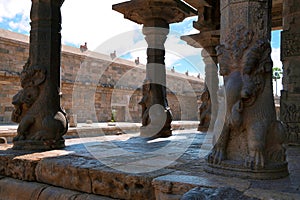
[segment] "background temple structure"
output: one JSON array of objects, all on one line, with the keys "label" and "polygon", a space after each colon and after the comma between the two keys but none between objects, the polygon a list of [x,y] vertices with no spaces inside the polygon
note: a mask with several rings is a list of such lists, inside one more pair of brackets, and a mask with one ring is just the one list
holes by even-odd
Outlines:
[{"label": "background temple structure", "polygon": [[[2,67],[1,82],[5,97],[1,111],[12,112],[12,121],[19,123],[16,136],[11,144],[0,145],[0,197],[4,199],[143,199],[169,200],[210,199],[300,199],[300,130],[300,94],[299,72],[300,54],[300,3],[296,0],[133,0],[113,5],[112,9],[123,14],[125,18],[143,25],[143,34],[148,45],[146,66],[126,61],[95,53],[88,54],[68,47],[61,48],[61,6],[65,0],[32,0],[29,48],[14,35],[0,38],[0,54],[9,57],[9,61],[26,63],[14,71]],[[198,78],[187,78],[172,71],[167,72],[165,64],[165,44],[170,24],[198,14],[198,19],[192,25],[201,33],[180,37],[194,48],[203,48],[202,55],[205,65],[205,82]],[[68,129],[67,112],[78,115],[78,120],[110,120],[113,107],[121,114],[118,120],[143,121],[139,133],[129,134],[117,133],[111,136],[101,134],[90,137],[83,134],[81,138],[66,139],[64,135]],[[280,121],[276,115],[272,82],[271,29],[283,29],[281,36],[281,59],[283,63],[283,88],[280,101]],[[197,95],[202,101],[199,129],[172,130],[171,123],[177,116],[181,119],[197,119]],[[140,81],[140,88],[130,81],[124,85],[116,83],[123,72],[133,71],[131,77]],[[186,84],[191,84],[194,94],[179,89]],[[219,89],[217,72],[223,77],[224,85]],[[179,93],[167,90],[169,84],[177,86]],[[17,80],[19,75],[20,86],[13,86],[13,82]],[[3,106],[7,102],[12,102],[14,108]],[[111,106],[102,106],[109,101]],[[186,113],[181,112],[182,107],[186,109]],[[115,98],[111,88],[117,93]],[[96,78],[102,73],[101,80]]]},{"label": "background temple structure", "polygon": [[[62,94],[61,99],[61,105],[66,111],[68,115],[76,114],[78,123],[86,122],[86,120],[92,120],[95,122],[108,122],[111,118],[111,111],[114,109],[117,113],[115,120],[121,122],[140,122],[141,108],[138,104],[142,97],[142,92],[140,87],[136,84],[145,73],[145,66],[141,64],[137,66],[134,62],[119,58],[112,60],[108,55],[92,52],[81,53],[78,48],[63,45],[62,50],[61,73],[61,90]],[[22,67],[27,61],[29,49],[29,38],[24,35],[4,30],[0,30],[1,60],[0,74],[1,78],[0,83],[1,92],[0,107],[0,124],[10,124],[13,107],[9,99],[20,89],[19,76]],[[200,96],[204,87],[203,80],[193,76],[187,76],[180,73],[167,70],[167,81],[172,87],[176,94],[169,91],[167,93],[174,120],[198,120],[197,112],[195,112],[200,102],[198,99]],[[100,80],[96,85],[88,84],[90,80],[87,75],[82,81],[76,80],[79,68],[83,65],[99,69],[106,69],[103,75],[96,78]],[[130,81],[123,85],[118,84],[119,79],[129,70],[133,76]],[[76,99],[73,96],[74,88],[82,92],[81,96]],[[192,88],[194,93],[188,94],[185,88],[186,83]],[[96,112],[88,111],[89,105],[94,105]],[[182,105],[192,105],[182,109],[179,100],[183,101]],[[86,98],[94,95],[93,88],[97,87],[95,94],[95,98]]]}]

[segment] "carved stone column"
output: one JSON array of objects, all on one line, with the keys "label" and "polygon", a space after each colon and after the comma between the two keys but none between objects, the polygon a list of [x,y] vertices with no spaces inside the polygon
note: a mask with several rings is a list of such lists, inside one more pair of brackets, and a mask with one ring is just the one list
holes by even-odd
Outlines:
[{"label": "carved stone column", "polygon": [[295,0],[285,0],[283,4],[283,29],[281,37],[281,59],[283,63],[283,89],[281,92],[280,119],[284,122],[287,128],[288,140],[289,143],[300,144],[300,104],[299,100],[300,96],[300,57],[300,8],[299,1]]},{"label": "carved stone column", "polygon": [[60,8],[64,1],[62,0],[32,0],[32,4],[30,16],[31,18],[30,44],[30,50],[28,62],[24,66],[20,76],[22,89],[13,98],[13,102],[15,109],[12,115],[12,121],[19,123],[17,134],[13,141],[13,149],[19,149],[38,150],[60,148],[64,147],[64,140],[62,136],[67,132],[67,122],[66,117],[60,106],[60,64],[61,42],[61,15]]},{"label": "carved stone column", "polygon": [[[218,63],[216,50],[216,46],[220,44],[219,42],[220,36],[219,31],[206,31],[198,34],[180,37],[190,45],[196,48],[203,48],[201,54],[203,58],[205,65],[205,87],[202,95],[201,96],[202,105],[199,107],[200,121],[198,128],[198,131],[207,132],[212,130],[214,126],[218,111],[218,98],[217,93],[219,84],[217,63]],[[211,130],[208,130],[210,126]]]},{"label": "carved stone column", "polygon": [[[218,99],[217,94],[219,82],[218,77],[217,57],[215,47],[220,44],[220,2],[212,0],[201,1],[197,0],[187,0],[185,1],[194,7],[198,9],[198,20],[192,23],[194,28],[200,31],[200,33],[181,37],[183,41],[184,40],[190,45],[196,48],[203,48],[202,53],[203,60],[205,64],[205,83],[206,83],[203,94],[201,96],[202,105],[199,108],[199,116],[200,122],[198,127],[198,131],[207,132],[211,132],[214,127],[215,122],[218,111]],[[208,130],[210,126],[211,130]]]},{"label": "carved stone column", "polygon": [[[165,57],[165,51],[164,44],[167,38],[169,31],[169,24],[165,20],[159,19],[151,19],[145,25],[144,23],[143,31],[146,40],[148,44],[147,53],[146,78],[144,83],[148,86],[143,88],[143,96],[142,100],[139,104],[143,106],[142,121],[142,126],[140,130],[141,136],[146,137],[167,137],[172,135],[171,125],[172,119],[172,115],[168,104],[166,92],[166,80]],[[155,24],[155,27],[152,26]]]},{"label": "carved stone column", "polygon": [[285,134],[283,126],[276,118],[272,82],[272,67],[270,38],[271,36],[271,12],[272,0],[260,1],[250,1],[246,0],[236,1],[221,0],[221,45],[217,47],[218,58],[220,67],[220,73],[224,78],[224,93],[226,109],[226,115],[218,117],[218,121],[224,120],[224,126],[220,132],[214,132],[217,141],[207,158],[208,164],[205,171],[228,176],[237,176],[261,179],[272,179],[283,177],[288,175],[287,166],[285,159],[285,151],[282,145],[285,139]]},{"label": "carved stone column", "polygon": [[208,130],[208,129],[207,125],[201,123],[201,119],[198,127],[198,131],[213,131],[213,129],[217,115],[218,109],[218,99],[217,92],[219,88],[218,69],[217,65],[218,61],[217,60],[217,56],[215,48],[219,43],[211,46],[205,47],[204,48],[202,52],[203,62],[204,60],[205,66],[205,82],[207,86],[209,93],[210,96],[209,100],[211,105],[211,109],[210,124],[211,130]]},{"label": "carved stone column", "polygon": [[169,24],[181,21],[187,17],[196,14],[196,11],[181,1],[175,0],[146,0],[142,1],[138,0],[134,0],[114,5],[113,9],[124,14],[125,17],[139,24],[144,24],[143,31],[146,40],[148,44],[147,53],[146,79],[145,79],[143,87],[143,98],[139,104],[142,106],[142,126],[140,130],[141,136],[148,137],[167,137],[172,135],[171,125],[172,117],[168,104],[166,92],[166,83],[165,54],[165,49],[164,44],[167,38],[169,31]]}]

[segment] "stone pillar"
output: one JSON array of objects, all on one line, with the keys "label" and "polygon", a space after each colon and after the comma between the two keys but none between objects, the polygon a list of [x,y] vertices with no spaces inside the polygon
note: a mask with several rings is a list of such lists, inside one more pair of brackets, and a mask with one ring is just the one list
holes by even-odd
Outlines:
[{"label": "stone pillar", "polygon": [[[209,93],[209,99],[211,106],[210,105],[211,113],[209,127],[205,126],[203,128],[201,121],[201,119],[198,127],[198,131],[213,131],[213,129],[217,115],[218,111],[218,99],[217,92],[219,88],[218,71],[217,62],[218,64],[216,51],[215,49],[217,45],[216,43],[215,45],[207,47],[206,47],[202,50],[202,54],[203,60],[205,64],[205,83],[208,89]],[[210,126],[211,130],[207,130]]]},{"label": "stone pillar", "polygon": [[148,44],[147,53],[148,59],[146,69],[146,78],[143,87],[143,98],[139,104],[142,106],[142,119],[141,136],[150,137],[167,137],[172,135],[171,125],[172,117],[168,104],[166,96],[166,72],[164,60],[165,60],[165,49],[164,44],[167,38],[167,34],[169,33],[169,24],[182,21],[187,17],[195,15],[196,11],[182,1],[174,0],[146,0],[142,1],[138,0],[133,0],[118,4],[113,5],[113,9],[124,14],[124,17],[144,26],[143,31],[146,40]]},{"label": "stone pillar", "polygon": [[[217,64],[218,62],[217,57],[216,48],[220,43],[220,35],[219,31],[213,30],[215,31],[206,31],[191,35],[186,36],[182,36],[181,39],[185,41],[190,45],[196,48],[203,48],[201,53],[205,64],[205,87],[203,93],[201,96],[202,105],[199,108],[200,122],[198,127],[198,131],[207,132],[212,130],[214,126],[218,111],[218,94],[217,96],[219,82],[218,75],[218,69]],[[210,126],[211,130],[208,130]]]},{"label": "stone pillar", "polygon": [[220,73],[224,78],[224,93],[226,109],[226,114],[217,119],[218,122],[224,120],[224,125],[219,133],[214,131],[217,141],[207,158],[208,164],[205,171],[230,176],[239,176],[247,178],[266,179],[271,179],[280,178],[288,175],[287,166],[285,159],[285,151],[282,145],[285,139],[285,134],[283,126],[276,118],[275,108],[272,83],[272,67],[270,37],[271,39],[271,12],[272,0],[260,1],[253,1],[245,0],[235,1],[221,0],[221,45],[217,47],[217,51],[220,68]]},{"label": "stone pillar", "polygon": [[299,100],[300,96],[300,34],[300,8],[299,1],[295,0],[283,0],[283,29],[281,37],[281,59],[283,63],[283,90],[281,91],[280,114],[280,118],[285,124],[287,128],[288,140],[289,143],[300,144],[300,104]]},{"label": "stone pillar", "polygon": [[203,94],[201,96],[202,105],[199,108],[199,116],[200,122],[198,127],[198,131],[206,132],[210,132],[213,130],[218,111],[218,99],[217,95],[219,82],[218,77],[217,57],[215,47],[220,44],[220,35],[219,31],[220,27],[220,1],[206,0],[205,2],[197,0],[187,0],[185,1],[194,7],[198,9],[198,20],[193,22],[193,27],[201,32],[200,33],[182,37],[188,44],[197,48],[203,48],[202,54],[203,60],[205,64],[205,83],[206,83]]},{"label": "stone pillar", "polygon": [[169,31],[169,24],[163,19],[150,19],[144,24],[143,31],[146,40],[148,44],[147,53],[146,78],[144,84],[148,85],[143,88],[143,97],[140,103],[143,107],[142,119],[141,136],[148,137],[167,137],[172,135],[171,127],[172,117],[170,109],[168,105],[166,90],[166,79],[165,56],[165,49],[164,44],[167,38]]},{"label": "stone pillar", "polygon": [[60,64],[61,42],[61,14],[60,9],[64,0],[32,0],[31,14],[30,12],[31,22],[29,58],[20,75],[22,90],[13,97],[13,102],[15,109],[12,115],[12,120],[19,123],[17,134],[13,141],[14,144],[13,149],[20,149],[37,150],[60,148],[64,147],[64,140],[62,136],[67,132],[67,122],[65,113],[60,106]]}]

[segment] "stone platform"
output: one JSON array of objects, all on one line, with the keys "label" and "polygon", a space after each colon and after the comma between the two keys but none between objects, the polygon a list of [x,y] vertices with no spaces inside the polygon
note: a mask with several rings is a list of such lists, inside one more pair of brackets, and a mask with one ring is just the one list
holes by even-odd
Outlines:
[{"label": "stone platform", "polygon": [[203,141],[208,141],[205,134],[196,131],[196,129],[174,131],[174,135],[168,138],[151,140],[138,137],[138,133],[89,137],[66,139],[66,148],[59,150],[36,152],[11,150],[11,145],[0,144],[0,198],[5,200],[16,199],[28,200],[35,199],[101,199],[105,200],[115,199],[149,200],[153,199],[168,200],[179,200],[184,193],[197,186],[208,188],[231,187],[243,192],[247,196],[263,199],[300,199],[300,146],[287,146],[287,152],[290,177],[274,180],[254,180],[225,177],[209,174],[203,171],[205,163],[204,157],[207,153],[208,144],[203,144]]},{"label": "stone platform", "polygon": [[[135,133],[140,131],[141,123],[116,122],[115,123],[107,122],[102,122],[100,123],[94,123],[90,124],[84,123],[78,123],[77,127],[69,127],[67,134],[66,133],[65,138],[87,137],[91,137],[99,135],[117,135],[131,133]],[[16,136],[18,125],[0,125],[0,137],[4,137],[8,139],[6,140],[11,143],[12,138]],[[173,130],[193,129],[197,127],[200,121],[173,121],[171,125]]]}]

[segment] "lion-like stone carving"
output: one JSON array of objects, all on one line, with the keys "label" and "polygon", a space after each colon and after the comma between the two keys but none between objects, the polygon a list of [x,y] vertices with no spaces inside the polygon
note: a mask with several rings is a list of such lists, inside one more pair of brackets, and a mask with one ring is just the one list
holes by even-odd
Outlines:
[{"label": "lion-like stone carving", "polygon": [[[260,170],[275,169],[282,170],[281,176],[287,175],[285,161],[285,151],[282,145],[285,139],[285,132],[282,123],[276,120],[276,115],[272,87],[272,61],[270,57],[271,49],[270,42],[266,39],[259,39],[255,40],[253,32],[242,26],[238,26],[226,41],[224,45],[220,45],[217,49],[220,66],[220,72],[224,77],[224,84],[226,103],[226,113],[224,125],[221,133],[214,133],[220,136],[207,158],[209,165],[213,167],[234,168],[242,168],[245,170]],[[253,177],[255,178],[272,178],[272,176],[260,174]],[[211,167],[211,171],[216,170]]]},{"label": "lion-like stone carving", "polygon": [[51,90],[53,91],[52,84],[46,80],[47,72],[44,67],[36,66],[30,66],[29,60],[24,67],[20,77],[22,89],[13,97],[12,105],[13,104],[15,108],[12,114],[12,121],[19,123],[17,131],[17,135],[13,140],[15,149],[48,149],[64,147],[64,139],[61,137],[67,132],[67,122],[65,113],[59,107],[52,96],[53,94]]},{"label": "lion-like stone carving", "polygon": [[206,84],[203,92],[201,96],[201,99],[202,103],[200,107],[199,108],[200,119],[199,120],[200,122],[198,127],[198,131],[206,132],[208,129],[210,124],[211,118],[211,102],[209,90],[208,89]]},{"label": "lion-like stone carving", "polygon": [[161,85],[152,83],[150,79],[145,79],[143,87],[143,98],[139,103],[142,107],[142,119],[141,136],[146,137],[154,138],[159,137],[166,137],[171,136],[171,127],[172,115],[170,109],[167,105],[167,101],[161,102],[163,93],[160,93],[161,89]]}]

